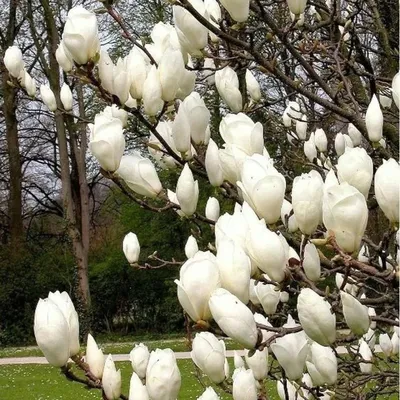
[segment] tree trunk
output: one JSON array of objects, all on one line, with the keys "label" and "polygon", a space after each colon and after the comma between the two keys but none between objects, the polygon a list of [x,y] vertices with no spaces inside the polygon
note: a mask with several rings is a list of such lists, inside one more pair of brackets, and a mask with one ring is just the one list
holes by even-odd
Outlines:
[{"label": "tree trunk", "polygon": [[[16,106],[17,98],[15,89],[7,84],[9,77],[7,71],[2,71],[3,93],[4,101],[3,110],[6,128],[7,150],[9,165],[9,204],[8,208],[10,232],[10,243],[13,248],[18,249],[24,237],[22,213],[22,183],[21,160],[19,147],[18,130],[16,115]],[[15,255],[19,252],[13,252]]]},{"label": "tree trunk", "polygon": [[[80,317],[80,326],[81,334],[85,337],[90,330],[91,318],[91,307],[88,274],[89,226],[88,193],[85,164],[86,142],[86,132],[77,130],[72,118],[57,110],[55,116],[58,145],[62,187],[64,217],[66,221],[68,233],[72,243],[73,252],[76,263],[76,293],[77,306]],[[59,38],[52,10],[48,0],[42,0],[48,37],[49,63],[47,72],[51,88],[55,95],[58,107],[62,107],[60,99],[60,77],[59,66],[55,57],[55,52],[58,46]],[[80,147],[78,141],[78,134],[84,132],[80,141]]]},{"label": "tree trunk", "polygon": [[[6,128],[7,150],[9,165],[9,201],[8,208],[10,232],[10,241],[12,248],[18,249],[24,237],[22,210],[22,181],[21,160],[18,135],[18,128],[16,116],[17,100],[17,93],[15,89],[6,82],[10,79],[8,72],[2,63],[1,72],[2,86],[4,99],[3,110]],[[10,0],[7,30],[4,40],[1,44],[3,54],[8,47],[13,45],[16,34],[16,21],[17,1]],[[11,253],[14,254],[20,254],[19,250]]]}]

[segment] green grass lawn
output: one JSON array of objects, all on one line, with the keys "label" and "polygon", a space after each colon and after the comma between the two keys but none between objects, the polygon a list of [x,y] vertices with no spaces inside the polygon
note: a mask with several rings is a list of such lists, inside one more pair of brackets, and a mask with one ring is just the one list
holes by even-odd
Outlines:
[{"label": "green grass lawn", "polygon": [[[88,390],[82,384],[67,381],[57,368],[45,365],[13,365],[9,366],[0,366],[0,400],[75,400],[102,399],[99,390],[95,389]],[[179,397],[180,400],[188,400],[195,399],[202,393],[203,389],[195,375],[195,370],[191,360],[178,360],[178,364],[182,377],[182,385]],[[117,363],[117,367],[121,369],[123,393],[128,395],[130,377],[132,370],[130,363],[126,362]],[[268,388],[271,400],[279,400],[275,390],[275,384],[271,383]],[[221,399],[231,399],[231,397],[225,396],[221,390],[220,393]],[[208,382],[205,377],[204,382]]]}]

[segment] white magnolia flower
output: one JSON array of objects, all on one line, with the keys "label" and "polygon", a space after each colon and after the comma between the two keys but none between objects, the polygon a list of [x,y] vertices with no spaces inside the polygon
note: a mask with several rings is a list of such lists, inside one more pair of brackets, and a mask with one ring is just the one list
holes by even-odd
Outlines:
[{"label": "white magnolia flower", "polygon": [[334,233],[338,245],[345,251],[349,252],[358,251],[363,235],[365,231],[368,219],[368,210],[365,197],[356,189],[345,182],[339,185],[334,185],[328,188],[324,194],[323,207],[323,221],[326,228]]},{"label": "white magnolia flower", "polygon": [[121,392],[121,371],[119,370],[117,371],[113,360],[111,354],[107,358],[105,363],[104,368],[102,379],[102,384],[103,390],[105,395],[108,400],[114,400],[119,399]]},{"label": "white magnolia flower", "polygon": [[176,190],[176,195],[178,200],[182,211],[186,216],[190,216],[196,212],[197,205],[199,194],[198,181],[194,181],[193,175],[190,169],[188,164],[186,163],[182,171],[177,183]]},{"label": "white magnolia flower", "polygon": [[218,340],[211,332],[201,332],[196,335],[193,341],[191,355],[193,361],[202,371],[205,374],[209,377],[212,382],[216,383],[220,383],[225,380],[225,367],[226,355],[225,344],[223,340]]},{"label": "white magnolia flower", "polygon": [[302,288],[299,297],[298,295],[297,305],[299,320],[307,336],[318,343],[323,346],[328,346],[334,342],[336,338],[336,316],[332,311],[329,303],[311,289],[307,288]]},{"label": "white magnolia flower", "polygon": [[101,379],[102,377],[105,363],[105,359],[104,355],[102,351],[98,346],[92,335],[88,333],[86,352],[86,357],[85,361],[89,366],[91,372],[96,378]]},{"label": "white magnolia flower", "polygon": [[268,350],[266,346],[262,351],[258,350],[252,352],[249,350],[246,351],[245,356],[246,363],[253,373],[255,379],[260,381],[267,377],[268,373]]},{"label": "white magnolia flower", "polygon": [[5,54],[4,52],[4,57],[3,61],[6,68],[11,76],[15,78],[18,78],[24,69],[24,62],[22,57],[22,53],[18,46],[11,46],[7,48]]},{"label": "white magnolia flower", "polygon": [[367,129],[368,135],[369,140],[373,142],[378,142],[382,138],[383,122],[383,115],[380,107],[379,102],[375,94],[374,94],[368,107],[366,112],[365,121]]},{"label": "white magnolia flower", "polygon": [[259,217],[264,219],[268,224],[273,224],[280,218],[280,214],[286,187],[286,182],[284,176],[277,171],[272,165],[271,161],[267,159],[259,154],[256,154],[246,159],[243,164],[241,172],[241,180],[237,182],[238,187],[240,188],[244,199],[253,209],[257,213]]},{"label": "white magnolia flower", "polygon": [[254,102],[256,102],[260,101],[261,97],[260,85],[259,84],[257,80],[253,74],[250,70],[246,69],[245,79],[246,81],[246,88],[251,98]]},{"label": "white magnolia flower", "polygon": [[199,250],[197,242],[194,236],[190,235],[185,245],[184,252],[185,250],[185,254],[188,259],[194,257],[194,256]]},{"label": "white magnolia flower", "polygon": [[258,339],[258,331],[252,313],[248,307],[244,304],[235,296],[225,289],[219,288],[213,292],[209,301],[209,305],[213,319],[224,333],[247,348],[254,348]]},{"label": "white magnolia flower", "polygon": [[247,20],[249,15],[249,12],[250,0],[221,0],[221,3],[223,6],[228,12],[232,18],[234,20],[238,22],[243,22]]},{"label": "white magnolia flower", "polygon": [[237,113],[242,110],[242,97],[241,93],[239,89],[239,81],[236,73],[233,69],[227,66],[222,69],[215,72],[215,83],[219,94],[227,105],[233,112]]},{"label": "white magnolia flower", "polygon": [[87,10],[81,6],[77,6],[69,10],[62,37],[63,44],[73,60],[78,64],[85,64],[90,60],[94,60],[100,49],[98,33],[97,18],[95,14]]},{"label": "white magnolia flower", "polygon": [[322,208],[323,186],[323,181],[319,173],[313,170],[309,173],[296,177],[293,182],[292,193],[292,207],[300,230],[305,234],[311,235],[316,229],[322,219]]},{"label": "white magnolia flower", "polygon": [[393,223],[399,222],[399,203],[400,181],[400,166],[395,159],[390,159],[386,161],[384,160],[382,165],[377,170],[375,174],[374,182],[375,196],[379,206],[389,220]]},{"label": "white magnolia flower", "polygon": [[179,280],[174,280],[178,287],[178,299],[181,305],[194,322],[201,320],[207,321],[211,318],[211,314],[209,306],[209,300],[214,290],[221,287],[221,282],[215,256],[212,253],[199,251],[191,258],[186,261],[182,266],[180,272]]},{"label": "white magnolia flower", "polygon": [[146,385],[150,399],[153,400],[173,400],[177,399],[181,384],[181,375],[177,365],[174,353],[171,349],[157,349],[151,352],[146,372]]},{"label": "white magnolia flower", "polygon": [[368,313],[368,308],[360,303],[357,299],[350,294],[340,291],[341,299],[343,307],[343,312],[346,323],[349,327],[353,333],[360,336],[367,332],[370,325],[370,321]]},{"label": "white magnolia flower", "polygon": [[367,198],[373,175],[373,163],[371,158],[367,153],[364,148],[346,148],[345,153],[339,157],[337,167],[338,178],[340,183],[345,182],[353,186],[361,192],[367,200]]},{"label": "white magnolia flower", "polygon": [[147,158],[142,157],[138,152],[135,151],[130,154],[122,157],[120,163],[119,167],[116,173],[120,178],[122,178],[129,188],[136,193],[145,196],[153,198],[157,197],[162,190],[162,186],[155,168],[152,162]]},{"label": "white magnolia flower", "polygon": [[326,384],[330,385],[334,385],[337,379],[337,360],[335,354],[331,348],[319,345],[319,344],[314,342],[310,347],[311,353],[311,357],[310,361],[306,361],[307,369],[311,377],[314,386],[320,386]]},{"label": "white magnolia flower", "polygon": [[147,346],[142,343],[137,344],[136,343],[134,347],[131,351],[129,357],[132,367],[135,373],[143,380],[146,376],[146,371],[149,360],[150,354]]}]

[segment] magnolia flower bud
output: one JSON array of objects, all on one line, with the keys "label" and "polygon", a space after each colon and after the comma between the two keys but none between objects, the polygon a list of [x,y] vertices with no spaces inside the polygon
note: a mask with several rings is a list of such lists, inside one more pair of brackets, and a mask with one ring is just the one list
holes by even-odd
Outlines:
[{"label": "magnolia flower bud", "polygon": [[235,0],[221,0],[221,3],[223,6],[228,12],[234,21],[239,22],[243,22],[247,20],[249,15],[249,9],[250,1],[248,0],[237,1]]},{"label": "magnolia flower bud", "polygon": [[72,302],[67,292],[61,292],[57,291],[55,292],[49,292],[48,299],[58,306],[58,307],[62,312],[68,325],[69,333],[69,344],[70,356],[74,356],[78,353],[80,349],[79,338],[79,324],[78,315]]},{"label": "magnolia flower bud", "polygon": [[287,0],[288,5],[290,12],[296,15],[300,15],[300,14],[304,13],[307,2],[307,0]]},{"label": "magnolia flower bud", "polygon": [[292,333],[276,339],[274,344],[273,342],[270,347],[280,365],[284,369],[287,376],[290,380],[296,380],[302,377],[305,364],[308,353],[308,344],[304,332],[299,332],[297,333]]},{"label": "magnolia flower bud", "polygon": [[392,342],[388,334],[380,334],[379,339],[379,344],[381,349],[384,354],[388,357],[392,354],[393,346]]},{"label": "magnolia flower bud", "polygon": [[53,92],[48,85],[41,85],[40,88],[40,94],[43,101],[50,111],[54,111],[53,112],[57,110],[57,105],[55,96]]},{"label": "magnolia flower bud", "polygon": [[188,259],[194,257],[194,256],[199,250],[197,242],[194,236],[190,235],[187,241],[184,249],[185,253],[185,254]]},{"label": "magnolia flower bud", "polygon": [[367,225],[368,217],[368,210],[365,197],[356,189],[345,182],[339,185],[334,185],[327,189],[324,195],[323,206],[323,221],[327,230],[332,230],[335,235],[336,240],[338,244],[344,251],[350,252],[358,251],[364,233]]},{"label": "magnolia flower bud", "polygon": [[374,182],[375,196],[379,206],[389,220],[393,223],[399,222],[399,203],[400,181],[400,167],[395,159],[392,158],[386,161],[384,160],[382,165],[377,170],[375,174]]},{"label": "magnolia flower bud", "polygon": [[35,79],[32,78],[29,74],[29,73],[24,70],[23,73],[23,79],[21,80],[21,84],[24,88],[25,87],[27,94],[32,97],[35,97],[36,91],[36,84]]},{"label": "magnolia flower bud", "polygon": [[291,216],[290,214],[292,210],[292,206],[290,202],[285,199],[284,199],[282,204],[281,211],[281,219],[283,223],[288,230],[290,232],[294,232],[298,230],[298,226],[296,218],[293,212]]},{"label": "magnolia flower bud", "polygon": [[122,178],[129,188],[136,193],[145,196],[153,198],[157,197],[162,190],[162,186],[155,168],[152,162],[148,159],[141,156],[138,152],[135,151],[128,155],[121,157],[120,165],[116,173],[121,178]]},{"label": "magnolia flower bud", "polygon": [[260,218],[263,218],[269,224],[275,223],[280,217],[280,213],[284,197],[286,186],[286,182],[284,176],[273,167],[271,162],[264,157],[258,154],[254,155],[246,159],[241,170],[241,180],[236,183],[241,190],[244,200],[250,205]]},{"label": "magnolia flower bud", "polygon": [[112,93],[119,98],[121,104],[125,104],[125,103],[129,98],[129,92],[130,82],[125,59],[118,58],[117,63],[113,68],[112,75],[113,73]]},{"label": "magnolia flower bud", "polygon": [[209,252],[198,251],[194,256],[186,261],[181,267],[179,279],[174,281],[177,285],[178,299],[183,308],[194,322],[201,320],[208,321],[211,317],[211,313],[208,304],[210,298],[214,290],[221,287],[221,282],[215,256]]},{"label": "magnolia flower bud", "polygon": [[296,120],[296,133],[299,139],[302,140],[306,140],[307,132],[307,128],[308,124],[307,121],[307,117],[304,113],[304,115],[302,115],[301,120]]},{"label": "magnolia flower bud", "polygon": [[392,95],[393,99],[398,109],[399,107],[400,109],[399,103],[400,105],[400,74],[399,72],[393,77],[392,84],[392,89],[391,87]]},{"label": "magnolia flower bud", "polygon": [[368,331],[370,325],[370,321],[368,313],[368,308],[360,303],[356,298],[349,294],[342,291],[340,292],[343,308],[343,312],[346,323],[354,334],[361,336]]},{"label": "magnolia flower bud", "polygon": [[238,77],[236,73],[233,69],[228,66],[220,70],[216,71],[215,76],[215,83],[219,94],[227,105],[233,112],[237,113],[242,110],[242,98],[241,93],[239,89],[239,82]]},{"label": "magnolia flower bud", "polygon": [[146,385],[150,399],[153,400],[177,399],[181,384],[181,375],[177,365],[174,353],[171,349],[165,349],[163,350],[157,349],[151,352],[146,372]]},{"label": "magnolia flower bud", "polygon": [[326,152],[328,143],[327,137],[323,129],[317,129],[315,132],[315,145],[320,152]]},{"label": "magnolia flower bud", "polygon": [[142,382],[139,376],[134,372],[133,371],[130,382],[129,395],[129,400],[149,400],[149,395],[146,387]]},{"label": "magnolia flower bud", "polygon": [[181,77],[180,85],[176,96],[177,98],[182,100],[192,93],[195,87],[196,79],[196,75],[195,71],[188,71],[185,68]]},{"label": "magnolia flower bud", "polygon": [[366,112],[365,121],[369,140],[373,142],[378,142],[382,138],[383,122],[383,115],[380,107],[379,102],[375,94],[374,94],[368,107]]},{"label": "magnolia flower bud", "polygon": [[373,355],[367,343],[362,339],[360,341],[359,352],[361,356],[364,361],[369,361],[368,363],[362,363],[362,362],[359,364],[361,372],[371,374],[373,365],[370,361],[372,360],[373,356]]},{"label": "magnolia flower bud", "polygon": [[324,346],[328,346],[334,342],[336,338],[336,316],[332,311],[329,303],[311,289],[307,288],[302,288],[297,303],[298,316],[301,324],[305,332],[311,339]]},{"label": "magnolia flower bud", "polygon": [[373,175],[373,163],[371,158],[363,148],[346,148],[345,153],[339,157],[337,167],[338,177],[340,183],[345,182],[353,186],[361,192],[367,200],[367,198]]},{"label": "magnolia flower bud", "polygon": [[174,100],[177,92],[179,88],[181,77],[183,73],[184,69],[184,64],[181,51],[169,48],[164,53],[159,64],[158,69],[161,87],[162,87],[162,99],[167,102]]},{"label": "magnolia flower bud", "polygon": [[362,139],[362,135],[360,131],[351,123],[350,123],[348,127],[348,134],[350,137],[354,145],[355,146],[359,146],[361,143]]},{"label": "magnolia flower bud", "polygon": [[56,49],[55,55],[57,62],[64,72],[68,72],[72,70],[73,66],[73,61],[70,54],[67,52],[62,41],[61,42],[58,46],[57,51]]},{"label": "magnolia flower bud", "polygon": [[315,231],[322,218],[323,181],[319,173],[315,171],[311,171],[310,173],[295,177],[292,189],[292,206],[300,231],[305,234],[310,235]]},{"label": "magnolia flower bud", "polygon": [[249,300],[249,284],[251,272],[251,267],[250,260],[242,248],[238,246],[230,239],[225,238],[218,244],[217,259],[217,265],[219,269],[221,282],[221,286],[236,296],[245,304],[247,304]]},{"label": "magnolia flower bud", "polygon": [[61,88],[60,93],[60,98],[62,103],[65,110],[68,111],[72,110],[73,100],[72,93],[69,87],[66,83],[64,83]]},{"label": "magnolia flower bud", "polygon": [[275,313],[278,304],[280,300],[280,292],[274,285],[270,284],[266,284],[259,282],[255,287],[255,292],[264,310],[267,315],[271,315]]},{"label": "magnolia flower bud", "polygon": [[45,300],[40,299],[35,310],[34,323],[34,331],[36,342],[50,364],[57,367],[61,367],[66,364],[70,356],[69,339],[69,328],[68,323],[63,313],[57,305],[47,297]]},{"label": "magnolia flower bud", "polygon": [[262,380],[267,377],[268,373],[268,349],[264,347],[263,351],[257,350],[250,355],[250,350],[247,350],[245,354],[245,359],[248,366],[252,371],[255,379]]},{"label": "magnolia flower bud", "polygon": [[235,349],[234,352],[234,365],[235,369],[237,369],[245,366],[245,364],[242,358]]},{"label": "magnolia flower bud", "polygon": [[129,75],[130,81],[130,85],[129,92],[132,97],[137,100],[141,99],[143,95],[143,91],[144,83],[147,77],[147,71],[148,67],[145,60],[142,52],[135,46],[130,52],[127,58],[127,68]]},{"label": "magnolia flower bud", "polygon": [[143,85],[143,104],[144,110],[147,115],[152,116],[156,115],[158,112],[162,110],[164,103],[162,99],[162,89],[161,85],[158,71],[155,65],[152,65],[151,68]]},{"label": "magnolia flower bud", "polygon": [[146,370],[148,365],[150,354],[147,346],[142,343],[138,345],[136,343],[134,347],[131,351],[129,357],[133,369],[136,374],[143,380],[146,376]]},{"label": "magnolia flower bud", "polygon": [[3,61],[5,66],[9,73],[12,77],[17,78],[19,77],[24,68],[24,62],[22,58],[22,53],[18,46],[11,46],[9,47],[8,47],[4,55],[4,57]]},{"label": "magnolia flower bud", "polygon": [[304,257],[302,265],[307,278],[313,281],[318,281],[320,277],[321,273],[320,258],[317,249],[313,243],[307,243],[304,249]]},{"label": "magnolia flower bud", "polygon": [[252,313],[248,307],[244,304],[235,296],[225,289],[219,288],[213,292],[209,301],[209,305],[211,312],[213,318],[222,331],[228,336],[235,340],[247,348],[254,348],[258,339],[258,333],[255,321]]},{"label": "magnolia flower bud", "polygon": [[254,102],[256,102],[260,101],[261,97],[260,85],[259,84],[257,80],[250,70],[246,69],[246,73],[245,76],[247,92],[248,92],[251,98]]},{"label": "magnolia flower bud", "polygon": [[120,163],[125,147],[125,139],[123,133],[122,124],[120,120],[115,118],[111,118],[105,115],[97,114],[95,117],[95,121],[91,129],[89,148],[91,152],[96,158],[102,168],[107,171],[114,172],[119,168]]},{"label": "magnolia flower bud", "polygon": [[211,332],[203,332],[195,335],[192,345],[191,357],[195,364],[201,369],[203,373],[207,375],[212,382],[216,383],[220,383],[225,380],[225,371],[224,367],[226,358],[225,344],[223,340],[218,340]]},{"label": "magnolia flower bud", "polygon": [[191,148],[190,125],[189,119],[184,106],[181,104],[177,113],[174,121],[172,127],[172,134],[175,146],[177,150],[183,154],[189,152]]},{"label": "magnolia flower bud", "polygon": [[69,10],[62,37],[65,48],[69,53],[74,61],[78,64],[85,64],[90,60],[94,60],[100,49],[100,46],[98,34],[97,19],[95,14],[87,10],[81,6],[77,6]]},{"label": "magnolia flower bud", "polygon": [[337,156],[342,156],[340,155],[344,154],[346,146],[345,139],[343,134],[339,132],[336,136],[335,139],[335,144],[334,142],[335,149]]},{"label": "magnolia flower bud", "polygon": [[315,134],[313,133],[311,133],[309,140],[305,141],[303,145],[304,154],[310,162],[313,162],[317,157],[317,149],[315,145]]},{"label": "magnolia flower bud", "polygon": [[206,218],[207,218],[215,222],[218,220],[220,212],[220,207],[219,203],[217,199],[213,197],[209,197],[206,204],[205,212]]},{"label": "magnolia flower bud", "polygon": [[337,379],[337,360],[333,350],[329,347],[322,346],[317,343],[313,343],[310,348],[311,350],[311,360],[306,362],[307,369],[311,377],[314,386],[320,386],[326,384],[330,385],[334,385]]},{"label": "magnolia flower bud", "polygon": [[220,163],[218,147],[214,141],[210,139],[207,149],[205,159],[205,166],[207,173],[208,178],[212,186],[220,186],[223,181],[223,176],[221,167]]},{"label": "magnolia flower bud", "polygon": [[134,264],[138,262],[140,253],[140,245],[137,236],[133,233],[131,232],[126,235],[125,236],[123,242],[123,251],[125,255],[125,256],[130,264]]},{"label": "magnolia flower bud", "polygon": [[277,234],[269,230],[266,226],[261,223],[256,224],[252,224],[247,235],[246,244],[247,251],[249,256],[254,263],[273,280],[280,282],[285,278],[285,270],[287,258],[284,248]]},{"label": "magnolia flower bud", "polygon": [[184,212],[186,216],[190,216],[196,212],[197,205],[199,194],[198,181],[194,181],[193,175],[190,169],[188,164],[186,163],[182,171],[177,183],[176,190],[176,195],[180,205],[182,212]]},{"label": "magnolia flower bud", "polygon": [[113,92],[114,65],[114,64],[106,50],[100,50],[100,56],[99,60],[98,67],[99,76],[102,87],[111,93]]},{"label": "magnolia flower bud", "polygon": [[219,400],[220,398],[217,394],[212,387],[207,387],[200,397],[197,398],[197,400]]},{"label": "magnolia flower bud", "polygon": [[190,136],[194,143],[198,144],[205,143],[205,135],[207,127],[210,121],[210,113],[205,104],[204,101],[197,92],[193,92],[188,96],[186,97],[182,104],[185,110],[185,113],[188,119],[190,125],[189,130]]},{"label": "magnolia flower bud", "polygon": [[252,370],[239,369],[235,376],[233,380],[232,395],[233,393],[233,400],[258,400],[256,381],[253,374]]},{"label": "magnolia flower bud", "polygon": [[395,355],[399,353],[399,349],[400,341],[398,334],[395,332],[394,332],[391,339],[392,345],[392,354]]},{"label": "magnolia flower bud", "polygon": [[119,399],[121,392],[121,371],[119,370],[117,371],[113,360],[111,354],[107,358],[104,367],[103,375],[102,380],[102,384],[103,390],[105,395],[108,400],[114,400]]},{"label": "magnolia flower bud", "polygon": [[102,351],[98,346],[91,334],[88,334],[87,341],[86,356],[86,360],[85,360],[89,367],[91,372],[96,378],[101,379],[102,377],[105,363],[105,359],[104,355]]}]

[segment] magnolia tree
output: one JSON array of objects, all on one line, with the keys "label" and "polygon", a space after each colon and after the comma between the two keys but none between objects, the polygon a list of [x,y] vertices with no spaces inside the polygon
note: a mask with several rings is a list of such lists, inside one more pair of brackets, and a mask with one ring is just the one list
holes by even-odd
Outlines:
[{"label": "magnolia tree", "polygon": [[[398,319],[399,207],[400,166],[397,161],[397,123],[400,89],[400,76],[392,43],[375,2],[312,2],[290,0],[286,3],[260,0],[177,0],[172,2],[173,24],[158,22],[151,32],[151,43],[138,40],[111,3],[103,2],[101,13],[107,12],[132,44],[129,53],[115,61],[100,44],[96,14],[80,6],[70,9],[55,57],[66,75],[74,77],[107,104],[88,126],[89,149],[105,178],[113,181],[128,197],[150,211],[161,212],[173,209],[178,217],[211,226],[216,240],[201,250],[194,235],[188,238],[185,250],[187,261],[165,260],[155,252],[149,262],[140,257],[140,239],[132,232],[123,239],[123,250],[130,265],[136,269],[180,265],[177,295],[186,317],[191,356],[206,391],[198,399],[218,400],[224,391],[235,400],[268,399],[267,384],[274,380],[280,399],[368,399],[397,392],[398,384],[399,323]],[[34,329],[37,342],[50,364],[60,368],[67,378],[101,390],[103,399],[172,400],[179,398],[181,377],[174,354],[170,349],[150,351],[143,343],[135,346],[130,355],[133,371],[128,395],[121,394],[121,373],[116,368],[112,356],[105,357],[90,334],[85,352],[80,349],[78,316],[68,294],[56,292],[39,301],[35,314]],[[35,80],[25,70],[22,52],[16,46],[8,48],[4,60],[12,84],[33,97],[37,96]],[[42,84],[38,98],[53,112],[73,115],[76,106],[72,90],[65,82],[59,94]],[[147,129],[146,151],[126,151],[126,131],[130,119],[135,119]],[[209,197],[204,211],[198,209],[199,181],[211,184],[225,204],[232,203],[232,212],[221,215],[218,198]],[[203,97],[215,87],[221,102],[216,108],[224,114],[217,130],[210,124],[212,114]],[[234,371],[230,371],[223,336],[231,338],[245,350],[234,354]],[[175,170],[178,177],[176,187],[168,187],[159,180],[159,169]],[[366,233],[369,217],[380,220],[379,240],[373,241]],[[302,173],[285,169],[283,151],[294,155]],[[284,139],[268,151],[264,130],[268,128]],[[260,112],[267,113],[271,125],[267,127],[256,120]],[[84,379],[75,373],[76,368],[85,371]]]}]

